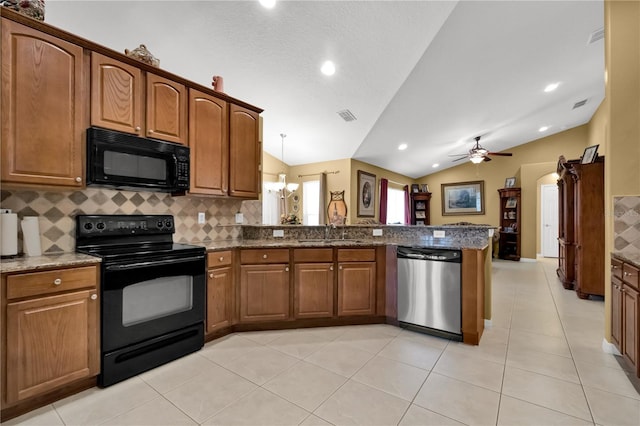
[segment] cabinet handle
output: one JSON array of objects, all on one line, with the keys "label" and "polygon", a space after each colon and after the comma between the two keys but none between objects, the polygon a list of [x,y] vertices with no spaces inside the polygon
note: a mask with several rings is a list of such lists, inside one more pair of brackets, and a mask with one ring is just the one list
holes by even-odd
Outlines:
[{"label": "cabinet handle", "polygon": [[213,278],[214,276],[213,272],[212,274],[211,272],[209,275],[210,278]]},{"label": "cabinet handle", "polygon": [[634,273],[630,273],[625,271],[623,273],[624,276],[635,276],[635,274]]},{"label": "cabinet handle", "polygon": [[611,270],[619,269],[617,268],[619,267],[615,265],[611,265]]},{"label": "cabinet handle", "polygon": [[148,133],[150,134],[153,134],[154,132],[154,131],[150,129],[149,131],[148,129]]},{"label": "cabinet handle", "polygon": [[136,132],[140,132],[141,128],[140,126],[136,126],[135,129]]},{"label": "cabinet handle", "polygon": [[267,259],[268,255],[267,257],[267,254],[264,254],[263,257],[263,259]]},{"label": "cabinet handle", "polygon": [[332,271],[334,270],[333,264],[332,266],[330,266],[329,270]]},{"label": "cabinet handle", "polygon": [[219,259],[220,263],[221,262],[225,259],[224,258],[222,255]]},{"label": "cabinet handle", "polygon": [[285,271],[288,272],[289,272],[289,267],[285,267]]},{"label": "cabinet handle", "polygon": [[62,280],[60,278],[56,278],[53,282],[54,285],[58,286],[62,284]]},{"label": "cabinet handle", "polygon": [[75,180],[77,183],[81,183],[82,182],[82,178],[80,177],[76,177]]},{"label": "cabinet handle", "polygon": [[97,298],[97,294],[92,294],[90,297],[91,300],[96,300]]},{"label": "cabinet handle", "polygon": [[339,269],[342,270],[343,268],[342,264],[341,266],[340,264]]}]

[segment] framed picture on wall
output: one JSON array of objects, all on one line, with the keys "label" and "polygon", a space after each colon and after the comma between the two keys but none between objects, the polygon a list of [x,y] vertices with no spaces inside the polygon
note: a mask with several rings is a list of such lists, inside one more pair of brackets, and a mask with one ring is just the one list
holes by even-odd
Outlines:
[{"label": "framed picture on wall", "polygon": [[484,181],[471,181],[467,182],[441,184],[442,212],[442,216],[463,215],[485,215],[484,200]]},{"label": "framed picture on wall", "polygon": [[357,202],[357,217],[375,217],[375,204],[376,182],[376,176],[372,174],[359,170],[358,169],[357,176],[358,183]]}]

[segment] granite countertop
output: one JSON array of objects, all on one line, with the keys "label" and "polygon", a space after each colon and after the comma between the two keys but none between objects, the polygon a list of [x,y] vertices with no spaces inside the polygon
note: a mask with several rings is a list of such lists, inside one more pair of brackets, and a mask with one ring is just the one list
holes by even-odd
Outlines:
[{"label": "granite countertop", "polygon": [[640,268],[640,252],[636,253],[622,252],[612,252],[612,255],[617,258],[617,259],[628,263],[632,265],[637,268]]},{"label": "granite countertop", "polygon": [[102,260],[96,257],[84,254],[72,252],[73,253],[65,253],[45,255],[29,257],[27,256],[22,256],[10,259],[2,259],[0,262],[0,272],[5,273],[32,271],[43,269],[49,269],[61,267],[77,266],[99,264]]}]

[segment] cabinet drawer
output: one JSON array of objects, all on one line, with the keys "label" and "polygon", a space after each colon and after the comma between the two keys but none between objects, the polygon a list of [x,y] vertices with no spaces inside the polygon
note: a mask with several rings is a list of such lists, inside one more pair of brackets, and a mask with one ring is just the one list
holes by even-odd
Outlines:
[{"label": "cabinet drawer", "polygon": [[365,249],[339,249],[337,258],[338,262],[359,261],[375,261],[375,249],[371,248]]},{"label": "cabinet drawer", "polygon": [[308,249],[295,249],[293,254],[294,258],[294,262],[333,262],[333,249],[329,248],[310,248]]},{"label": "cabinet drawer", "polygon": [[639,287],[639,281],[638,277],[639,269],[624,262],[622,270],[623,272],[623,280],[638,291]]},{"label": "cabinet drawer", "polygon": [[52,293],[82,288],[96,287],[97,283],[97,267],[92,266],[78,268],[54,270],[13,275],[7,276],[7,298],[12,299]]},{"label": "cabinet drawer", "polygon": [[226,266],[232,264],[232,250],[226,251],[209,252],[207,255],[207,268],[213,268],[221,266]]},{"label": "cabinet drawer", "polygon": [[241,264],[259,264],[282,263],[289,263],[289,249],[249,249],[241,251]]},{"label": "cabinet drawer", "polygon": [[611,258],[611,274],[616,277],[622,279],[623,273],[623,262],[618,260],[614,258]]}]

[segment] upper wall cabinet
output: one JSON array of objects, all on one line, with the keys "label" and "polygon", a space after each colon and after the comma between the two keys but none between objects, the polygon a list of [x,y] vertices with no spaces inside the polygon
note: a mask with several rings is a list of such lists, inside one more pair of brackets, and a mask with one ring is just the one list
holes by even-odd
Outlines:
[{"label": "upper wall cabinet", "polygon": [[187,91],[184,85],[150,73],[143,74],[143,70],[92,51],[91,60],[91,125],[153,138],[185,144],[187,140]]},{"label": "upper wall cabinet", "polygon": [[230,129],[230,179],[229,196],[258,199],[261,183],[260,162],[259,123],[259,114],[253,111],[231,103],[230,108]]},{"label": "upper wall cabinet", "polygon": [[1,57],[2,61],[1,96],[2,183],[18,184],[29,186],[46,186],[77,188],[84,186],[83,159],[84,136],[88,122],[85,104],[87,92],[82,48],[78,46],[7,19],[2,18],[1,32],[2,42]]}]

